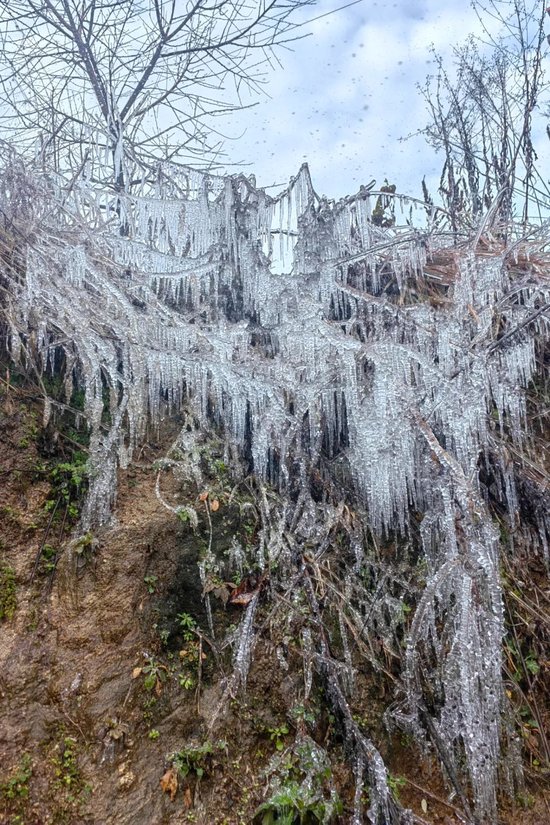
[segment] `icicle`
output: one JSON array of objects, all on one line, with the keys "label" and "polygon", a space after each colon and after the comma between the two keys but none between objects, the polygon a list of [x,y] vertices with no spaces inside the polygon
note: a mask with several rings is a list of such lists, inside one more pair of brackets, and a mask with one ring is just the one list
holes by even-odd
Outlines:
[{"label": "icicle", "polygon": [[247,680],[250,663],[252,649],[254,642],[254,631],[253,624],[259,598],[259,591],[252,598],[248,605],[244,616],[238,629],[238,639],[233,661],[234,669],[239,681],[240,686],[244,688]]}]

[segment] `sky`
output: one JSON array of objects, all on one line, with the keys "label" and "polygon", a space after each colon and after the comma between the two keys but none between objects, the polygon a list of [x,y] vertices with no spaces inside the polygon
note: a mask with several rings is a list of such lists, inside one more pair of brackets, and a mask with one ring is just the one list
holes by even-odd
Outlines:
[{"label": "sky", "polygon": [[[355,5],[320,18],[300,29],[312,34],[292,45],[292,50],[279,52],[282,65],[267,72],[264,96],[255,107],[232,116],[221,128],[235,139],[225,143],[229,163],[247,163],[246,172],[255,174],[259,185],[281,188],[306,160],[309,164],[317,194],[337,198],[352,193],[375,178],[380,186],[386,177],[402,192],[421,197],[421,180],[424,175],[436,187],[441,162],[422,137],[402,140],[427,124],[426,106],[417,88],[434,69],[430,46],[451,62],[453,46],[463,43],[470,32],[480,32],[479,23],[467,0],[409,0],[397,2],[363,0]],[[304,19],[314,18],[338,8],[347,0],[323,0],[305,10]]]}]

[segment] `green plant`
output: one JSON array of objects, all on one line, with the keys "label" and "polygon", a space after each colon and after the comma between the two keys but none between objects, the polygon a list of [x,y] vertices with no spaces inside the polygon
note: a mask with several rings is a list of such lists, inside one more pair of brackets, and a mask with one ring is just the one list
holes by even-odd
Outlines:
[{"label": "green plant", "polygon": [[185,641],[191,641],[195,636],[196,622],[191,615],[185,612],[177,614],[177,620],[180,628],[181,628],[183,637]]},{"label": "green plant", "polygon": [[399,800],[399,794],[400,792],[406,784],[406,780],[402,777],[388,774],[387,781],[388,787],[395,799]]},{"label": "green plant", "polygon": [[60,462],[54,465],[49,474],[51,490],[48,500],[45,505],[46,511],[56,509],[60,502],[65,504],[68,518],[73,521],[78,517],[82,499],[86,489],[88,474],[86,454],[80,451],[74,451],[71,462]]},{"label": "green plant", "polygon": [[24,523],[23,515],[18,509],[8,504],[0,506],[0,514],[3,518],[6,524],[18,527],[22,527]]},{"label": "green plant", "polygon": [[192,745],[172,754],[171,759],[173,765],[183,779],[193,773],[199,780],[211,769],[215,756],[227,750],[227,743],[223,740],[219,740],[214,743],[207,741],[199,745]]},{"label": "green plant", "polygon": [[540,671],[540,666],[536,657],[533,651],[529,651],[529,653],[524,657],[525,665],[527,669],[531,675],[536,676]]},{"label": "green plant", "polygon": [[149,575],[145,576],[143,580],[148,590],[149,594],[154,594],[156,591],[156,586],[159,578],[155,575]]},{"label": "green plant", "polygon": [[154,741],[158,740],[160,736],[160,732],[156,729],[151,729],[148,734],[148,738],[152,741]]},{"label": "green plant", "polygon": [[32,757],[28,754],[23,754],[18,767],[10,778],[0,783],[0,797],[6,800],[16,800],[27,799],[29,795],[29,782],[32,775]]},{"label": "green plant", "polygon": [[283,753],[277,753],[272,759],[266,773],[271,789],[271,796],[256,809],[253,822],[258,825],[328,825],[342,812],[342,806],[332,783],[332,773],[329,759],[325,751],[308,736],[301,736]]},{"label": "green plant", "polygon": [[308,708],[304,705],[296,705],[291,709],[290,714],[295,721],[297,725],[302,726],[307,725],[311,726],[315,725],[317,719],[317,715],[312,709]]},{"label": "green plant", "polygon": [[57,552],[56,548],[49,544],[44,544],[41,555],[42,566],[42,570],[47,573],[55,569],[56,563],[55,559],[56,559]]},{"label": "green plant", "polygon": [[180,687],[186,690],[192,690],[195,686],[195,680],[193,676],[183,672],[178,675],[178,680]]},{"label": "green plant", "polygon": [[57,748],[57,753],[53,760],[55,771],[57,786],[73,790],[80,785],[81,779],[81,774],[78,765],[76,747],[77,742],[75,738],[70,736],[63,736],[61,739]]},{"label": "green plant", "polygon": [[284,724],[277,727],[267,728],[271,741],[275,743],[276,750],[281,752],[284,748],[284,737],[289,734],[289,730],[288,725]]},{"label": "green plant", "polygon": [[143,667],[142,671],[144,675],[144,687],[151,692],[154,688],[159,694],[162,688],[162,683],[166,680],[168,669],[163,665],[158,662],[152,657],[148,657],[147,664]]},{"label": "green plant", "polygon": [[4,562],[0,562],[0,621],[5,620],[10,620],[13,616],[15,612],[17,603],[16,596],[16,585],[15,570]]},{"label": "green plant", "polygon": [[229,469],[227,464],[222,460],[213,460],[213,466],[215,471],[218,476],[224,476],[228,474]]},{"label": "green plant", "polygon": [[165,647],[167,646],[170,634],[170,632],[168,628],[158,628],[158,634],[162,644],[164,648]]},{"label": "green plant", "polygon": [[324,801],[311,798],[307,790],[298,781],[290,781],[279,790],[273,794],[267,802],[260,805],[256,812],[254,821],[266,825],[311,825],[315,823],[323,823],[331,821],[327,818],[327,806]]},{"label": "green plant", "polygon": [[55,487],[66,500],[71,498],[80,496],[84,482],[87,476],[86,455],[80,452],[74,452],[72,462],[60,462],[53,467],[50,473],[50,478]]}]

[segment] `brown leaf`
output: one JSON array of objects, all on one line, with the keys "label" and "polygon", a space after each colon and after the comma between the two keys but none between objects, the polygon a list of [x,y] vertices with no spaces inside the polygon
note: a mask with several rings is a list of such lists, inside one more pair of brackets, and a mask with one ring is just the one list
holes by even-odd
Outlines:
[{"label": "brown leaf", "polygon": [[160,697],[162,693],[162,685],[161,681],[157,678],[155,686],[155,691],[156,695]]},{"label": "brown leaf", "polygon": [[134,667],[134,668],[132,671],[132,679],[137,679],[135,678],[139,677],[142,672],[142,668],[140,667]]},{"label": "brown leaf", "polygon": [[209,495],[208,491],[204,491],[199,494],[199,499],[201,502],[205,502],[208,498],[208,494]]},{"label": "brown leaf", "polygon": [[169,768],[162,777],[160,781],[161,788],[164,793],[169,793],[171,801],[173,801],[178,789],[178,784],[177,773],[173,768]]},{"label": "brown leaf", "polygon": [[232,591],[228,601],[232,605],[246,606],[263,586],[266,579],[265,573],[260,576],[253,574],[246,576],[236,588]]},{"label": "brown leaf", "polygon": [[216,499],[214,499],[211,504],[211,509],[214,513],[215,512],[219,509],[220,505],[218,500]]},{"label": "brown leaf", "polygon": [[184,809],[190,809],[192,806],[192,796],[191,791],[189,787],[186,787],[184,793]]},{"label": "brown leaf", "polygon": [[223,602],[224,606],[226,605],[230,595],[230,590],[225,586],[220,586],[215,588],[214,588],[212,592],[215,597],[219,599]]},{"label": "brown leaf", "polygon": [[252,591],[246,592],[236,593],[236,590],[234,595],[230,595],[229,602],[233,605],[245,606],[249,604],[258,591],[258,589]]}]

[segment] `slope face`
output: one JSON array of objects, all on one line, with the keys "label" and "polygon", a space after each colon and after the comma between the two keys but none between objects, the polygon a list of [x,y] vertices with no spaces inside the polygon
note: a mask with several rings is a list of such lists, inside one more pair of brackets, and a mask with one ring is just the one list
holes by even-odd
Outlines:
[{"label": "slope face", "polygon": [[[419,529],[419,550],[426,564],[426,582],[411,623],[403,671],[406,705],[399,722],[420,737],[427,731],[454,775],[462,774],[479,817],[495,817],[503,705],[501,645],[504,629],[499,571],[499,542],[479,474],[481,459],[491,465],[500,499],[512,522],[517,505],[514,472],[505,444],[525,448],[525,390],[536,371],[537,349],[548,336],[549,278],[531,257],[537,247],[519,239],[504,241],[485,226],[472,241],[450,248],[446,233],[435,229],[436,215],[392,194],[363,191],[336,204],[317,198],[305,166],[283,194],[273,199],[243,176],[224,179],[187,169],[164,169],[153,190],[124,198],[95,190],[83,179],[64,189],[59,182],[37,178],[32,184],[40,195],[27,210],[28,231],[24,275],[10,274],[6,314],[12,358],[34,363],[40,374],[63,374],[65,399],[48,399],[46,419],[69,404],[76,386],[85,392],[82,414],[90,429],[89,490],[82,517],[83,531],[108,523],[115,498],[117,469],[127,466],[149,427],[159,428],[164,418],[189,408],[203,428],[215,426],[225,441],[226,457],[295,502],[319,472],[377,535],[409,535],[411,512]],[[386,770],[357,738],[366,765],[371,760],[372,822],[388,819]],[[321,513],[318,501],[296,513],[294,528],[314,542]],[[280,541],[259,543],[253,565],[261,571],[285,560]],[[545,551],[548,525],[538,513],[539,546]],[[178,442],[180,461],[186,462],[186,429]],[[398,209],[409,210],[404,228],[394,223]],[[413,207],[419,209],[421,229],[412,228]],[[359,621],[368,613],[368,599],[357,608]],[[338,505],[332,492],[323,512]],[[427,695],[439,697],[435,711]],[[242,627],[254,624],[247,612]],[[359,546],[356,571],[363,564]],[[389,220],[372,220],[381,211]]]}]

